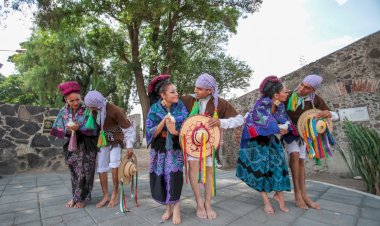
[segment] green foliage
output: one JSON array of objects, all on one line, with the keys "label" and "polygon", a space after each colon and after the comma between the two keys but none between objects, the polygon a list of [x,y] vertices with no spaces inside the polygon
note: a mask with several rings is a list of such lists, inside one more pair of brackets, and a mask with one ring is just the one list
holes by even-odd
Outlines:
[{"label": "green foliage", "polygon": [[367,192],[375,194],[380,196],[380,137],[377,131],[373,129],[365,127],[361,125],[355,124],[345,119],[344,122],[344,130],[349,140],[350,147],[349,150],[351,153],[358,171],[362,177],[364,181],[366,188]]},{"label": "green foliage", "polygon": [[[166,0],[140,0],[118,1],[111,0],[89,1],[58,0],[56,1],[37,1],[36,23],[37,27],[31,40],[22,47],[33,53],[23,55],[16,65],[21,73],[27,75],[28,82],[38,93],[41,101],[46,100],[48,104],[53,104],[55,85],[62,81],[72,79],[79,81],[85,90],[96,88],[117,104],[124,106],[129,104],[130,95],[139,100],[142,107],[144,120],[149,110],[149,100],[146,89],[149,80],[154,76],[161,73],[172,74],[172,79],[182,93],[191,93],[197,76],[204,72],[214,75],[219,84],[219,93],[222,94],[234,87],[246,88],[252,71],[246,63],[225,54],[224,46],[232,34],[236,32],[239,19],[256,11],[261,4],[262,0],[180,0],[176,1]],[[35,3],[35,1],[23,0],[12,0],[17,3]]]},{"label": "green foliage", "polygon": [[24,86],[23,80],[22,76],[16,75],[11,75],[7,77],[3,76],[0,76],[0,100],[3,102],[16,104],[17,103],[22,104],[26,104],[31,105],[36,104],[38,98],[36,94],[32,92]]},{"label": "green foliage", "polygon": [[96,89],[107,96],[117,90],[120,97],[116,98],[110,98],[116,104],[122,107],[128,107],[129,93],[125,92],[121,93],[120,90],[131,89],[131,87],[124,87],[132,83],[120,82],[121,79],[127,80],[131,80],[130,76],[131,74],[125,63],[116,58],[108,51],[106,43],[112,42],[112,33],[105,26],[94,19],[89,19],[83,18],[73,27],[63,23],[59,31],[40,29],[34,31],[32,37],[26,42],[22,43],[22,47],[28,50],[25,53],[14,55],[11,60],[15,63],[16,67],[25,79],[25,84],[38,94],[40,105],[57,106],[62,105],[57,88],[58,84],[65,81],[72,80],[78,81],[81,86],[81,91],[83,96],[89,89]]}]

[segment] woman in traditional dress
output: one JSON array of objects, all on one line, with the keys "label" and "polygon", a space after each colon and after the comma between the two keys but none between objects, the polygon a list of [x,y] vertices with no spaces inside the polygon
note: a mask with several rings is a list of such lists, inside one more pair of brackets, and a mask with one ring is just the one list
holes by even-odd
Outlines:
[{"label": "woman in traditional dress", "polygon": [[181,125],[188,115],[185,105],[180,100],[175,86],[169,80],[170,75],[162,75],[155,77],[149,84],[148,91],[151,106],[148,115],[146,123],[146,137],[148,145],[150,145],[150,186],[153,199],[162,204],[166,205],[167,208],[160,220],[165,221],[173,217],[172,224],[177,224],[181,223],[180,212],[180,199],[183,183],[183,154],[179,142],[179,132]]},{"label": "woman in traditional dress", "polygon": [[93,187],[96,161],[98,132],[97,129],[88,129],[85,127],[88,116],[85,112],[86,108],[82,102],[80,94],[80,87],[78,83],[74,81],[71,81],[60,84],[58,87],[63,96],[63,100],[66,104],[59,112],[51,130],[51,135],[62,139],[67,138],[67,142],[64,144],[63,149],[66,162],[70,170],[72,186],[72,198],[67,202],[66,207],[71,208],[83,208],[87,202],[91,201],[91,192]]},{"label": "woman in traditional dress", "polygon": [[290,191],[290,183],[288,169],[285,158],[285,154],[280,141],[280,136],[292,132],[296,133],[295,127],[291,124],[286,112],[283,102],[286,101],[287,95],[286,89],[281,82],[276,76],[269,76],[261,83],[260,88],[262,95],[248,114],[244,125],[236,171],[236,175],[250,187],[260,192],[264,202],[264,211],[269,214],[275,214],[267,193],[275,190],[274,199],[279,202],[280,209],[285,212],[289,211],[284,202],[283,191]]}]

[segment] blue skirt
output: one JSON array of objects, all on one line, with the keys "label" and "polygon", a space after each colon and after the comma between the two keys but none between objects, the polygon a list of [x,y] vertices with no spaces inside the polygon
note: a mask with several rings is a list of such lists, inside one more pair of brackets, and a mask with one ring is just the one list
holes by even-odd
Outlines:
[{"label": "blue skirt", "polygon": [[288,167],[286,163],[285,154],[281,144],[277,138],[273,135],[268,137],[264,136],[259,136],[245,141],[241,143],[236,171],[236,176],[244,182],[250,187],[258,191],[270,192],[273,191],[291,191]]}]

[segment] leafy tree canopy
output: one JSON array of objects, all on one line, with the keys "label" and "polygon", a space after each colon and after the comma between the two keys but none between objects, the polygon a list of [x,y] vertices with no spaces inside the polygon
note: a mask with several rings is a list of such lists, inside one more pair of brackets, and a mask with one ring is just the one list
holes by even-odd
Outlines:
[{"label": "leafy tree canopy", "polygon": [[130,93],[138,99],[142,106],[144,119],[149,109],[149,102],[146,89],[147,84],[152,77],[161,73],[168,73],[172,75],[172,80],[182,93],[192,93],[195,78],[204,71],[214,75],[219,83],[221,93],[226,92],[233,87],[246,88],[253,71],[246,63],[227,55],[223,48],[232,34],[236,32],[239,19],[257,10],[263,1],[241,0],[127,0],[123,1],[105,0],[94,1],[86,0],[77,1],[67,0],[13,0],[12,4],[16,9],[23,4],[34,4],[38,7],[35,15],[37,27],[32,37],[23,47],[29,50],[14,60],[21,73],[27,77],[33,86],[44,87],[43,92],[49,103],[52,99],[56,83],[69,79],[76,79],[88,89],[96,88],[106,94],[112,99],[118,101],[129,99]]}]

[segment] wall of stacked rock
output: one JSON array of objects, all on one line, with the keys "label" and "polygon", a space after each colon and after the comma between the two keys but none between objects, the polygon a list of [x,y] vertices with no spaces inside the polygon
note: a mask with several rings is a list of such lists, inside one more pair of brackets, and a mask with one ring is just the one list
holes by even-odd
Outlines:
[{"label": "wall of stacked rock", "polygon": [[[35,170],[41,171],[62,170],[67,169],[64,159],[62,147],[65,141],[61,140],[49,135],[50,130],[48,129],[59,110],[46,107],[30,106],[2,103],[0,101],[0,174],[12,174],[18,172],[32,171]],[[141,130],[141,115],[133,115],[129,118],[133,121],[137,131]],[[141,141],[140,134],[137,132],[136,144],[136,148],[140,147]]]},{"label": "wall of stacked rock", "polygon": [[50,115],[54,116],[58,114],[58,109],[51,109],[43,107],[38,107],[0,103],[0,173],[3,174],[13,174],[12,173],[38,169],[43,170],[57,170],[65,166],[62,151],[63,142],[60,140],[50,136],[42,134],[42,125],[45,117]]},{"label": "wall of stacked rock", "polygon": [[[375,129],[380,133],[380,32],[377,32],[354,43],[305,66],[283,77],[282,80],[289,89],[295,89],[305,76],[309,74],[321,74],[324,78],[323,87],[316,93],[324,98],[330,108],[338,113],[340,109],[366,107],[368,111],[369,120],[360,121],[356,122]],[[339,153],[335,151],[332,158],[322,162],[321,166],[316,166],[312,160],[307,160],[306,163],[307,174],[317,174],[321,173],[338,174],[344,175],[349,174],[349,170]],[[237,129],[224,131],[223,136],[223,143],[222,154],[225,168],[236,166],[241,128]],[[232,104],[244,115],[251,107],[260,96],[258,90],[254,90],[232,101]],[[343,130],[343,121],[336,121],[334,125],[333,135],[338,144],[344,152],[348,155],[348,142]],[[259,84],[261,81],[253,81]]]}]

